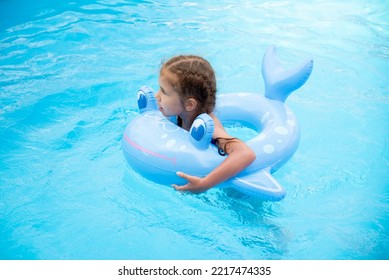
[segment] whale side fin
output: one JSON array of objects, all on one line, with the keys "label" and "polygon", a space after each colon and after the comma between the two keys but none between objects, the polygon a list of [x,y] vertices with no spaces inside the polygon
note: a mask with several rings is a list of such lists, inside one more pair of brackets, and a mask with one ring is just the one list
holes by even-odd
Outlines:
[{"label": "whale side fin", "polygon": [[285,197],[285,190],[276,180],[270,173],[270,169],[267,169],[241,176],[238,176],[231,180],[232,186],[240,191],[248,194],[254,196],[259,197],[265,200],[278,201]]},{"label": "whale side fin", "polygon": [[301,87],[308,79],[312,71],[313,67],[313,59],[308,59],[298,66],[294,68],[288,70],[284,70],[281,65],[276,55],[276,51],[275,46],[270,46],[266,51],[263,58],[262,65],[262,73],[265,84],[265,96],[270,99],[278,100],[284,102],[291,93],[295,90]]}]

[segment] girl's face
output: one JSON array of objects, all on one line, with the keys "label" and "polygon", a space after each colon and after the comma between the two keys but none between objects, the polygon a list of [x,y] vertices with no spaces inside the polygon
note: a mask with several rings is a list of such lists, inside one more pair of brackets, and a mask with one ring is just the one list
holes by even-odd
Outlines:
[{"label": "girl's face", "polygon": [[160,75],[159,81],[160,87],[158,91],[155,95],[156,101],[157,99],[159,109],[165,117],[176,116],[180,115],[185,110],[182,104],[178,93],[174,89],[172,85],[164,75]]}]

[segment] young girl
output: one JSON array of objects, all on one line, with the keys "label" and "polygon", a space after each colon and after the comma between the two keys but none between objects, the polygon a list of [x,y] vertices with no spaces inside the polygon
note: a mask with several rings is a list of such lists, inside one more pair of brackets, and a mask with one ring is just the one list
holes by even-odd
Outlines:
[{"label": "young girl", "polygon": [[206,60],[198,56],[189,55],[185,56],[180,55],[172,58],[164,63],[160,71],[159,83],[160,87],[159,91],[155,95],[159,109],[165,117],[177,116],[177,124],[184,129],[189,131],[196,117],[203,113],[209,114],[213,118],[215,128],[212,142],[218,146],[220,155],[228,154],[225,160],[205,177],[198,177],[189,175],[182,172],[177,172],[177,175],[189,181],[186,185],[179,186],[174,184],[172,185],[176,190],[197,193],[203,192],[223,182],[237,174],[252,163],[255,159],[255,154],[245,143],[238,139],[230,136],[224,129],[222,124],[213,113],[216,99],[216,82],[214,70]]}]

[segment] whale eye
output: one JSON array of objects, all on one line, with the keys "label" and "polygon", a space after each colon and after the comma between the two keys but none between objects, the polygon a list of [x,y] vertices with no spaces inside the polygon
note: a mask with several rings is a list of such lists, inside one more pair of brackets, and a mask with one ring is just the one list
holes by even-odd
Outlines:
[{"label": "whale eye", "polygon": [[202,119],[196,119],[193,124],[190,133],[191,135],[195,140],[200,141],[203,137],[205,133],[206,124],[205,123]]},{"label": "whale eye", "polygon": [[145,108],[146,108],[147,104],[147,99],[144,93],[140,91],[138,93],[138,102],[137,100],[139,110],[141,110]]},{"label": "whale eye", "polygon": [[139,111],[142,113],[146,111],[157,110],[157,103],[155,99],[153,90],[150,87],[146,86],[142,86],[139,90],[137,94],[137,102]]},{"label": "whale eye", "polygon": [[201,150],[206,149],[209,145],[211,141],[213,134],[214,130],[214,126],[212,118],[207,114],[203,113],[203,114],[199,115],[194,121],[189,132],[191,141],[194,146]]}]

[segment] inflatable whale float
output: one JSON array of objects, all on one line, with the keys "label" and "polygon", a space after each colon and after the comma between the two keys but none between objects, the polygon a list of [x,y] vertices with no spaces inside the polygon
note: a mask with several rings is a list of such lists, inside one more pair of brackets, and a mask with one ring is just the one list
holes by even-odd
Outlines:
[{"label": "inflatable whale float", "polygon": [[[232,187],[244,193],[266,200],[278,201],[285,197],[285,190],[271,174],[290,159],[298,147],[300,136],[300,132],[295,115],[284,103],[289,95],[304,84],[310,76],[313,66],[313,60],[309,59],[297,67],[289,70],[284,70],[277,58],[275,47],[271,45],[264,54],[262,65],[262,73],[265,85],[265,94],[253,93],[218,94],[215,113],[221,122],[232,121],[241,123],[254,129],[259,134],[245,143],[256,153],[256,160],[249,166],[237,175],[217,187]],[[189,132],[179,127],[175,123],[163,116],[157,107],[153,91],[147,87],[142,87],[138,92],[138,106],[141,113],[130,121],[125,129],[122,139],[122,149],[128,164],[136,171],[146,178],[161,184],[186,184],[185,180],[175,175],[178,170],[194,176],[205,176],[226,158],[219,154],[216,146],[210,144],[213,132],[213,121],[209,115],[203,114],[196,118]]]}]

